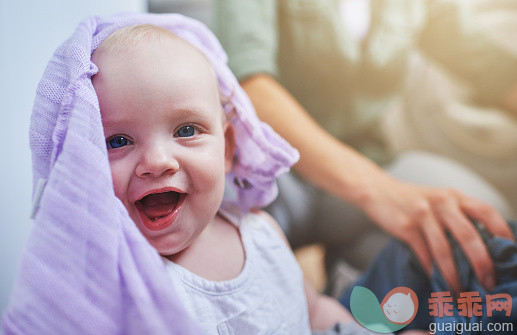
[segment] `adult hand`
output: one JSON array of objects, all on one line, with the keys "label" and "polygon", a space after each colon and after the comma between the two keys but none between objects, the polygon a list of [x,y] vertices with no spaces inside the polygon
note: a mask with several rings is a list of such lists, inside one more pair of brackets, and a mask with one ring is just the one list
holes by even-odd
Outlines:
[{"label": "adult hand", "polygon": [[487,289],[492,289],[495,285],[495,278],[493,264],[487,249],[475,227],[470,219],[479,221],[494,235],[510,239],[514,238],[512,233],[505,220],[495,209],[456,190],[424,187],[401,182],[382,172],[372,179],[363,198],[362,207],[372,219],[387,231],[409,245],[426,270],[430,275],[433,259],[453,292],[457,293],[461,290],[457,269],[454,262],[451,248],[446,237],[446,232],[450,232],[459,244],[469,260],[480,283]]}]

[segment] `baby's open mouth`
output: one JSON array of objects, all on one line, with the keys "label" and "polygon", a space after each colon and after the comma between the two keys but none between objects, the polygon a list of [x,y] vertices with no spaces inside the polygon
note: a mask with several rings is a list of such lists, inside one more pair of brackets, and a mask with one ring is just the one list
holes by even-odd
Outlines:
[{"label": "baby's open mouth", "polygon": [[[140,213],[141,217],[148,228],[154,230],[163,228],[163,224],[170,225],[177,215],[178,210],[187,194],[171,191],[166,192],[150,194],[135,202],[135,204]],[[161,222],[163,218],[167,218],[168,223]],[[171,220],[168,219],[169,215]]]},{"label": "baby's open mouth", "polygon": [[142,210],[151,221],[155,221],[168,215],[173,212],[177,205],[179,201],[180,195],[179,193],[170,191],[170,192],[150,194],[138,201],[142,206]]}]

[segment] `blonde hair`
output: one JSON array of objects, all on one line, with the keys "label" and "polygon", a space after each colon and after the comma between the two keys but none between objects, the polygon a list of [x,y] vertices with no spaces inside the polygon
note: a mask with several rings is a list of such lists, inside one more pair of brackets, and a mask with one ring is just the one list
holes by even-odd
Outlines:
[{"label": "blonde hair", "polygon": [[190,43],[169,30],[159,26],[148,24],[138,24],[120,28],[105,38],[93,53],[91,59],[95,64],[95,58],[102,56],[108,56],[117,51],[123,50],[134,51],[147,46],[151,43],[164,43],[168,41],[172,41],[179,42],[197,51],[205,59],[217,85],[219,100],[221,104],[220,108],[223,116],[223,121],[227,119],[224,112],[223,105],[230,101],[232,97],[226,97],[222,94],[215,71],[211,63],[204,53]]},{"label": "blonde hair", "polygon": [[124,27],[118,30],[109,35],[99,46],[94,52],[109,55],[117,50],[124,49],[135,50],[144,47],[150,43],[155,42],[162,43],[171,40],[182,41],[190,45],[190,44],[182,39],[172,32],[162,27],[149,24],[141,24]]}]

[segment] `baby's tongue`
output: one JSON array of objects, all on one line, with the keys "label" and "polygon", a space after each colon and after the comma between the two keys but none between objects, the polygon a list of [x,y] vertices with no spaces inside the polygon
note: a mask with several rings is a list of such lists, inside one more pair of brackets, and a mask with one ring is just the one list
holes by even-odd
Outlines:
[{"label": "baby's tongue", "polygon": [[143,208],[144,213],[152,220],[167,216],[169,214],[175,209],[179,198],[179,194],[175,192],[167,192],[165,193],[152,194],[143,198],[141,201]]}]

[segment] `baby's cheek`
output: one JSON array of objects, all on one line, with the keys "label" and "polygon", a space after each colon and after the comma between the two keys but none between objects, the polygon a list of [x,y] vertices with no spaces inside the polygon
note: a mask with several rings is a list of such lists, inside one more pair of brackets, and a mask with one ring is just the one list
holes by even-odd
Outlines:
[{"label": "baby's cheek", "polygon": [[192,161],[191,168],[194,174],[208,182],[212,184],[223,179],[226,174],[225,167],[224,152],[221,148],[217,147],[209,150],[205,150],[195,157],[197,159]]},{"label": "baby's cheek", "polygon": [[114,161],[114,162],[110,161],[110,165],[111,173],[115,195],[124,203],[125,194],[127,189],[128,178],[125,176],[123,166],[118,162]]}]

